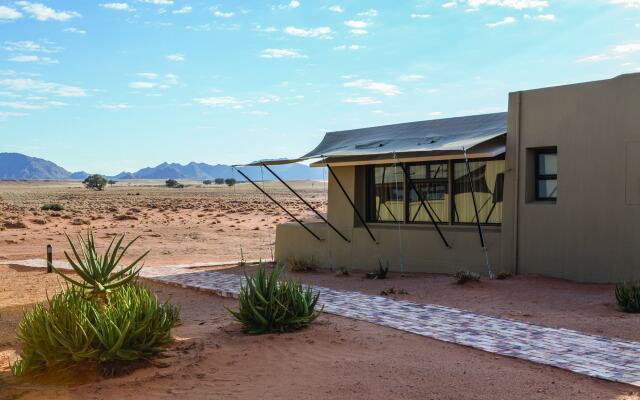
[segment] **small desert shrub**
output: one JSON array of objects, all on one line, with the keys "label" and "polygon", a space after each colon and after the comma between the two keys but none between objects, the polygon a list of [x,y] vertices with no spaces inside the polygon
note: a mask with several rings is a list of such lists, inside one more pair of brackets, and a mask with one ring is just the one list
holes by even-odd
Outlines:
[{"label": "small desert shrub", "polygon": [[310,259],[302,257],[290,257],[287,261],[285,266],[292,272],[311,272],[317,270],[318,266],[314,259],[313,255]]},{"label": "small desert shrub", "polygon": [[480,275],[477,273],[465,270],[457,271],[454,275],[454,279],[455,279],[457,284],[464,284],[468,282],[479,282],[480,280]]},{"label": "small desert shrub", "polygon": [[160,303],[156,296],[148,289],[133,282],[122,287],[109,298],[109,304],[105,307],[79,287],[73,286],[49,299],[48,306],[39,304],[25,314],[18,327],[18,338],[21,343],[20,359],[12,366],[13,373],[18,376],[40,371],[47,368],[60,367],[91,360],[102,362],[117,360],[130,361],[150,356],[158,352],[171,341],[171,330],[178,320],[179,310],[172,305]]},{"label": "small desert shrub", "polygon": [[625,312],[632,313],[640,313],[640,281],[636,281],[634,282],[622,282],[617,284],[615,290],[615,295],[618,306]]},{"label": "small desert shrub", "polygon": [[214,183],[217,185],[221,185],[225,183],[225,179],[221,178],[215,178]]},{"label": "small desert shrub", "polygon": [[387,289],[382,290],[380,294],[384,296],[387,296],[397,294],[401,294],[406,295],[404,294],[409,294],[408,291],[402,288],[396,289],[392,287]]},{"label": "small desert shrub", "polygon": [[57,212],[62,211],[64,210],[64,206],[60,204],[56,203],[52,203],[50,204],[45,204],[40,208],[44,211],[55,211]]},{"label": "small desert shrub", "polygon": [[377,271],[373,271],[366,274],[367,279],[386,279],[388,274],[389,269],[389,265],[388,260],[384,265],[382,259],[377,262],[379,263],[379,267]]},{"label": "small desert shrub", "polygon": [[184,188],[184,185],[179,183],[177,180],[173,179],[169,179],[165,181],[165,183],[166,187],[173,188]]},{"label": "small desert shrub", "polygon": [[508,272],[502,271],[504,272],[500,272],[496,275],[496,279],[501,280],[505,280],[511,278],[512,276],[510,272]]},{"label": "small desert shrub", "polygon": [[237,182],[236,179],[232,178],[228,178],[224,180],[224,183],[229,186],[234,186],[236,183]]},{"label": "small desert shrub", "polygon": [[243,326],[243,330],[249,334],[258,334],[270,332],[289,332],[303,328],[315,320],[322,310],[316,310],[316,306],[319,299],[319,293],[314,294],[311,287],[304,288],[301,283],[290,280],[279,281],[282,269],[277,265],[268,276],[264,266],[260,265],[253,277],[245,276],[246,282],[241,285],[238,311],[228,310]]},{"label": "small desert shrub", "polygon": [[205,185],[211,185],[213,182],[210,180],[204,180],[203,183]]}]

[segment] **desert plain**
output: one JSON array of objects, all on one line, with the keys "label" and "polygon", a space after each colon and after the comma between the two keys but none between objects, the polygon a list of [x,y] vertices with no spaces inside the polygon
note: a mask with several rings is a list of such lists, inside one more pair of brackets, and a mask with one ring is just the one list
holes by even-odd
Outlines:
[{"label": "desert plain", "polygon": [[[140,238],[131,256],[150,250],[148,266],[200,262],[229,262],[229,267],[208,267],[235,274],[254,271],[255,264],[238,267],[240,260],[271,260],[276,225],[290,219],[246,182],[233,187],[187,182],[184,189],[169,189],[160,181],[121,182],[100,192],[88,190],[73,182],[0,182],[0,260],[6,265],[0,265],[0,399],[170,398],[199,399],[203,398],[362,399],[640,399],[636,387],[590,378],[566,371],[446,343],[355,320],[324,314],[310,327],[297,333],[247,336],[225,309],[236,307],[236,301],[201,292],[149,282],[145,283],[161,298],[182,307],[181,324],[174,331],[175,342],[167,352],[116,377],[106,376],[93,368],[72,369],[26,382],[12,377],[8,368],[20,349],[15,334],[22,312],[62,287],[58,276],[10,263],[14,260],[44,257],[46,244],[53,245],[55,259],[61,259],[66,248],[64,233],[72,234],[92,228],[99,243],[106,244],[117,233]],[[286,272],[289,276],[311,284],[376,294],[394,287],[394,298],[461,308],[551,326],[558,326],[630,340],[640,340],[640,317],[616,310],[612,285],[576,283],[533,276],[519,276],[504,280],[457,286],[449,275],[392,273],[389,280],[365,280],[363,271],[349,270],[348,275],[322,269],[309,273]],[[325,182],[292,182],[295,189],[321,211],[327,207]],[[269,181],[263,187],[301,218],[308,219],[313,215],[280,185]],[[63,211],[42,211],[42,205],[60,203]]]}]

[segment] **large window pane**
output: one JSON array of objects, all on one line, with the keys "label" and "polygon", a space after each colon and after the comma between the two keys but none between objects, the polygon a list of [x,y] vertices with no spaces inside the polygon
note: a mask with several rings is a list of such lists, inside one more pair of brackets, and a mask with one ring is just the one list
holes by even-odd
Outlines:
[{"label": "large window pane", "polygon": [[391,222],[404,222],[404,178],[402,170],[399,166],[380,166],[373,169],[373,201],[371,204],[370,219],[374,221]]},{"label": "large window pane", "polygon": [[[481,223],[498,224],[502,223],[502,212],[505,160],[491,160],[489,161],[470,161],[469,163],[478,212]],[[454,222],[463,223],[475,223],[476,219],[469,176],[465,162],[454,162],[454,211]]]},{"label": "large window pane", "polygon": [[[429,213],[432,215],[436,222],[449,222],[449,212],[448,167],[448,163],[433,163],[435,164],[413,165],[409,166],[409,173],[412,181],[420,196],[410,186],[408,211],[409,213],[409,222],[432,222]],[[420,200],[420,197],[424,202],[424,206]],[[429,212],[424,208],[427,207]]]},{"label": "large window pane", "polygon": [[538,153],[538,175],[557,175],[557,154],[553,153]]},{"label": "large window pane", "polygon": [[557,199],[557,179],[544,179],[538,181],[538,197],[542,199]]}]

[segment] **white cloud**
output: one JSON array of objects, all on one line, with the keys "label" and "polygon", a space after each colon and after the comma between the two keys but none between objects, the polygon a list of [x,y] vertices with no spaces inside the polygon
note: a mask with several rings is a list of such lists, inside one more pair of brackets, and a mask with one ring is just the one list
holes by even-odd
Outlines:
[{"label": "white cloud", "polygon": [[342,6],[338,5],[333,5],[328,8],[330,11],[338,13],[343,13],[345,10]]},{"label": "white cloud", "polygon": [[60,61],[53,59],[49,57],[42,57],[35,55],[18,55],[7,59],[13,62],[28,63],[49,64],[58,64]]},{"label": "white cloud", "polygon": [[472,9],[476,9],[483,6],[494,6],[506,8],[510,8],[519,10],[528,9],[541,9],[545,8],[549,6],[549,2],[546,0],[468,0],[468,4]]},{"label": "white cloud", "polygon": [[41,3],[33,3],[26,1],[19,1],[15,3],[23,8],[21,9],[33,18],[34,18],[40,21],[46,21],[50,20],[61,21],[67,21],[73,18],[80,17],[81,15],[74,11],[57,11]]},{"label": "white cloud", "polygon": [[424,76],[419,74],[411,74],[407,75],[402,75],[400,78],[401,81],[409,82],[414,81],[418,81],[424,79]]},{"label": "white cloud", "polygon": [[260,55],[261,58],[275,59],[284,58],[307,58],[307,56],[302,54],[297,50],[293,49],[279,49],[272,48],[268,49],[264,49]]},{"label": "white cloud", "polygon": [[375,17],[379,15],[378,11],[375,9],[370,9],[366,11],[358,13],[357,15],[363,17]]},{"label": "white cloud", "polygon": [[612,50],[616,54],[620,55],[629,54],[633,53],[640,52],[640,43],[627,43],[629,44],[625,44],[614,46]]},{"label": "white cloud", "polygon": [[458,6],[456,1],[449,1],[451,2],[447,2],[443,4],[442,3],[442,8],[450,8]]},{"label": "white cloud", "polygon": [[331,39],[332,29],[329,27],[323,26],[325,27],[312,28],[310,29],[298,28],[290,26],[285,28],[284,31],[286,33],[293,36],[304,37],[310,37],[314,38],[316,37],[324,39]]},{"label": "white cloud", "polygon": [[170,54],[165,56],[166,59],[173,62],[180,62],[185,61],[186,57],[185,58],[184,54],[178,53],[173,53],[175,54]]},{"label": "white cloud", "polygon": [[529,19],[536,20],[546,22],[552,22],[556,20],[556,16],[553,14],[548,14],[530,15],[526,14],[524,18]]},{"label": "white cloud", "polygon": [[63,32],[70,33],[79,34],[83,35],[87,33],[85,32],[87,31],[73,27],[69,27],[71,28],[67,28],[63,29]]},{"label": "white cloud", "polygon": [[171,12],[174,14],[187,14],[192,12],[192,7],[190,6],[185,6],[181,8],[173,11]]},{"label": "white cloud", "polygon": [[18,11],[12,8],[5,6],[0,6],[0,21],[11,21],[16,20],[22,17],[22,14]]},{"label": "white cloud", "polygon": [[605,54],[594,54],[596,55],[587,56],[576,60],[576,62],[581,63],[588,63],[599,62],[607,60],[611,57]]},{"label": "white cloud", "polygon": [[371,25],[370,24],[370,23],[365,21],[359,20],[349,20],[344,23],[347,27],[351,28],[350,32],[353,34],[358,35],[364,35],[368,33],[368,32],[365,28]]},{"label": "white cloud", "polygon": [[47,93],[63,97],[83,97],[87,96],[86,91],[82,88],[50,82],[41,81],[27,78],[17,78],[15,79],[8,79],[0,80],[0,85],[10,90],[17,91],[25,91],[39,93]]},{"label": "white cloud", "polygon": [[[4,50],[12,52],[35,52],[52,53],[57,52],[62,49],[54,47],[48,47],[30,40],[26,40],[22,41],[13,42],[9,41],[5,42]],[[46,45],[53,44],[50,42],[45,42]]]},{"label": "white cloud", "polygon": [[160,5],[171,5],[175,2],[172,0],[138,0],[139,2],[151,4]]},{"label": "white cloud", "polygon": [[350,28],[358,29],[362,29],[368,27],[369,23],[365,21],[359,20],[347,20],[349,21],[345,21],[345,25]]},{"label": "white cloud", "polygon": [[45,109],[53,107],[61,107],[69,105],[63,102],[55,101],[47,101],[39,103],[30,103],[22,101],[15,101],[13,102],[0,102],[0,107],[10,108],[24,110],[38,110]]},{"label": "white cloud", "polygon": [[640,0],[609,0],[609,3],[617,5],[622,5],[628,8],[640,8]]},{"label": "white cloud", "polygon": [[146,79],[156,79],[158,78],[158,74],[157,73],[149,72],[141,72],[143,73],[138,73],[137,75]]},{"label": "white cloud", "polygon": [[129,105],[126,103],[116,103],[114,104],[100,104],[96,106],[98,108],[110,110],[119,110],[128,109]]},{"label": "white cloud", "polygon": [[294,9],[299,7],[301,5],[300,1],[295,0],[291,0],[293,1],[290,1],[289,6],[288,4],[289,7]]},{"label": "white cloud", "polygon": [[334,47],[334,50],[351,50],[355,51],[360,50],[365,48],[365,46],[352,44],[353,45],[342,45]]},{"label": "white cloud", "polygon": [[372,97],[362,96],[364,97],[349,97],[344,99],[343,102],[352,104],[363,105],[369,105],[380,104],[381,102],[380,100]]},{"label": "white cloud", "polygon": [[443,112],[435,111],[436,112],[432,112],[431,111],[430,116],[434,116],[434,117],[438,116],[442,116],[443,114]]},{"label": "white cloud", "polygon": [[221,18],[230,18],[234,16],[235,14],[232,12],[223,12],[216,8],[212,8],[211,10],[214,16]]},{"label": "white cloud", "polygon": [[128,86],[133,89],[140,89],[145,90],[157,88],[158,84],[154,82],[142,81],[136,81],[134,82],[130,82]]},{"label": "white cloud", "polygon": [[505,25],[514,24],[516,21],[516,19],[512,17],[506,17],[501,20],[493,23],[487,23],[486,26],[490,28],[493,28]]},{"label": "white cloud", "polygon": [[133,9],[126,3],[103,3],[99,5],[101,6],[100,7],[107,9],[117,10],[124,11],[133,11]]},{"label": "white cloud", "polygon": [[381,93],[386,96],[395,96],[403,93],[401,91],[396,85],[391,84],[376,82],[369,80],[359,79],[354,81],[346,82],[343,85],[344,87],[361,89],[373,91]]},{"label": "white cloud", "polygon": [[236,98],[229,96],[224,96],[220,97],[213,97],[197,98],[193,99],[194,102],[201,105],[209,107],[226,107],[239,109],[240,108],[244,108],[244,103]]},{"label": "white cloud", "polygon": [[258,31],[268,33],[278,32],[278,29],[272,26],[264,27],[264,28],[260,25],[256,25],[255,30]]},{"label": "white cloud", "polygon": [[431,15],[429,14],[421,14],[413,13],[409,16],[413,19],[427,19],[431,17]]}]

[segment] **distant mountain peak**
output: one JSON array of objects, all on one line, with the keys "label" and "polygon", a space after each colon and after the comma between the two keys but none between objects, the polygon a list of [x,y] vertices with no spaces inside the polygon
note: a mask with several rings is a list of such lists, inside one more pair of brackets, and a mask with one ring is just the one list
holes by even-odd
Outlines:
[{"label": "distant mountain peak", "polygon": [[[91,174],[84,171],[70,172],[50,161],[17,153],[0,153],[0,180],[83,180]],[[245,179],[230,166],[223,164],[212,165],[204,163],[191,162],[186,165],[164,162],[155,167],[143,168],[135,172],[128,172],[124,171],[114,177],[109,177],[117,180],[138,179],[173,179],[212,180],[216,178],[234,178],[240,181]],[[324,175],[321,168],[311,168],[302,164],[285,164],[271,167],[275,172],[285,180],[318,180],[323,179]],[[271,174],[261,171],[260,167],[239,167],[251,180],[271,180],[275,179]]]}]

